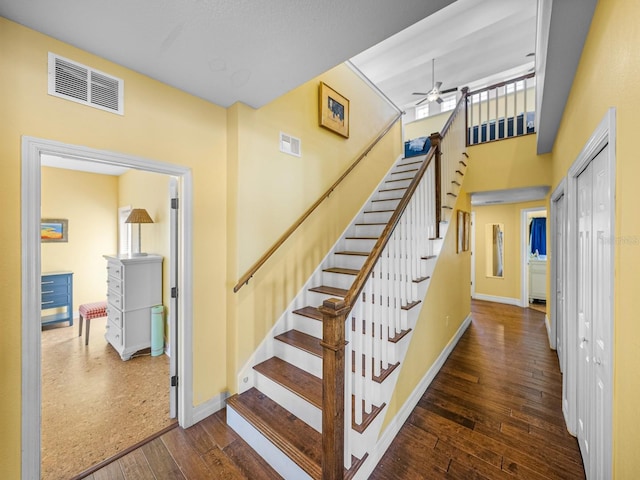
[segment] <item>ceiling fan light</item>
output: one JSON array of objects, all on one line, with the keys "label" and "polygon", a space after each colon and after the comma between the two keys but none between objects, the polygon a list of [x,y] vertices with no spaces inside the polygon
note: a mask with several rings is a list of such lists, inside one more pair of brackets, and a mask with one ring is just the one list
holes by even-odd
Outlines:
[{"label": "ceiling fan light", "polygon": [[430,102],[436,101],[439,97],[440,96],[438,91],[436,89],[432,89],[427,95],[427,100]]}]

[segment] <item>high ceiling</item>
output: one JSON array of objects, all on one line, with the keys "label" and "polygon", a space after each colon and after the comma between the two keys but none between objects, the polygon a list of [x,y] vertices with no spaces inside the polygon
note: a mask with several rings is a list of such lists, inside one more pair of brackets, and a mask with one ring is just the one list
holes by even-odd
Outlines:
[{"label": "high ceiling", "polygon": [[442,82],[442,89],[467,86],[472,89],[485,86],[528,73],[534,69],[536,43],[536,22],[537,2],[530,0],[459,0],[353,58],[352,62],[397,105],[404,109],[415,105],[421,98],[411,94],[415,92],[428,92],[432,87],[432,60],[435,59],[435,82]]}]

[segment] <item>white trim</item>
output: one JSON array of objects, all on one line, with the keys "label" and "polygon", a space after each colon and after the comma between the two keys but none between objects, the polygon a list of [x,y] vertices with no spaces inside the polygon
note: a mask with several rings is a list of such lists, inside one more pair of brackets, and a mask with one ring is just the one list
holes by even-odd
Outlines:
[{"label": "white trim", "polygon": [[[557,340],[558,332],[557,317],[557,304],[556,300],[558,288],[557,283],[557,257],[556,253],[559,249],[563,249],[564,253],[563,257],[566,263],[566,225],[567,221],[566,210],[566,178],[563,178],[551,195],[549,216],[551,247],[550,251],[551,255],[548,255],[550,271],[550,297],[547,302],[549,306],[550,322],[550,337],[549,337],[551,348],[558,349]],[[563,222],[564,226],[563,235],[563,245],[557,245],[557,228],[556,224],[557,206],[557,202],[564,196],[565,200],[563,203]],[[566,333],[563,337],[561,352],[563,358],[560,360],[561,370],[564,370],[566,347]],[[563,281],[564,285],[562,290],[566,295],[566,268],[563,274]],[[563,318],[566,318],[566,302],[563,302],[564,308],[564,313]]]},{"label": "white trim", "polygon": [[355,475],[354,480],[365,479],[369,477],[384,454],[389,447],[431,383],[444,364],[471,323],[471,314],[469,314],[462,323],[455,334],[426,373],[386,428],[380,437],[374,449],[369,454],[368,458]]},{"label": "white trim", "polygon": [[[609,174],[611,197],[610,214],[610,230],[612,237],[615,233],[615,216],[616,204],[615,200],[616,164],[616,110],[613,106],[607,112],[568,171],[566,196],[567,206],[567,279],[566,286],[577,286],[577,252],[570,247],[577,244],[577,187],[578,177],[605,146],[609,145]],[[566,369],[563,378],[563,411],[569,432],[575,435],[577,431],[577,387],[578,332],[576,322],[568,319],[577,319],[577,301],[575,288],[566,288],[565,299],[567,306],[564,331],[567,338]],[[611,343],[607,351],[608,357],[601,362],[609,367],[608,377],[611,382],[605,401],[605,416],[609,430],[604,432],[604,438],[600,441],[604,448],[603,457],[608,466],[605,470],[611,473],[612,459],[612,409],[613,383],[614,315],[614,289],[615,241],[613,236],[610,243],[611,304],[609,332]]]},{"label": "white trim", "polygon": [[489,295],[477,293],[473,297],[474,299],[492,302],[510,305],[516,306],[520,307],[521,305],[520,299],[517,298]]},{"label": "white trim", "polygon": [[226,400],[229,396],[229,392],[225,391],[199,405],[192,407],[192,423],[194,424],[199,422],[221,410],[226,407]]},{"label": "white trim", "polygon": [[368,85],[374,92],[382,99],[386,102],[395,110],[399,113],[406,113],[399,107],[375,84],[354,64],[349,60],[344,62],[347,67],[348,67]]},{"label": "white trim", "polygon": [[471,286],[470,290],[472,298],[475,298],[476,268],[476,235],[475,218],[476,212],[472,210],[471,215],[471,230],[470,234],[471,266]]},{"label": "white trim", "polygon": [[[529,306],[529,302],[528,294],[529,292],[528,263],[529,254],[528,249],[528,236],[527,232],[528,224],[528,213],[546,211],[546,207],[532,207],[534,208],[521,209],[521,247],[520,251],[521,275],[521,293],[519,302],[519,306],[524,308]],[[548,270],[546,274],[548,276]]]},{"label": "white trim", "polygon": [[193,372],[192,303],[192,219],[193,199],[192,174],[189,168],[127,155],[32,137],[24,136],[22,142],[21,215],[22,253],[22,401],[22,479],[40,478],[41,418],[41,375],[40,294],[41,257],[39,236],[41,193],[41,154],[48,154],[89,159],[95,162],[122,166],[180,177],[182,184],[183,197],[181,250],[183,256],[179,278],[182,286],[180,298],[181,312],[179,359],[179,395],[178,422],[184,428],[193,425]]}]

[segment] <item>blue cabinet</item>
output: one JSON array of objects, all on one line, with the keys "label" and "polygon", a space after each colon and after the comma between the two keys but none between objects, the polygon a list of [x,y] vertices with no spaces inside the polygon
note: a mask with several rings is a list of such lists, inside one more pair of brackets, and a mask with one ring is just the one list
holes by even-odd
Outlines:
[{"label": "blue cabinet", "polygon": [[41,321],[42,325],[69,321],[69,327],[73,325],[73,272],[54,272],[52,273],[44,273],[41,277],[41,311],[42,309]]}]

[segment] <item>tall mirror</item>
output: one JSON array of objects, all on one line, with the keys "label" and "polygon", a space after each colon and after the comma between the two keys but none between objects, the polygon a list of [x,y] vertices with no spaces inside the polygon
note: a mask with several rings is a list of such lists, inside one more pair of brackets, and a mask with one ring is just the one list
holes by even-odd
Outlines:
[{"label": "tall mirror", "polygon": [[493,277],[504,278],[504,225],[497,223],[486,224],[486,275],[489,277]]}]

